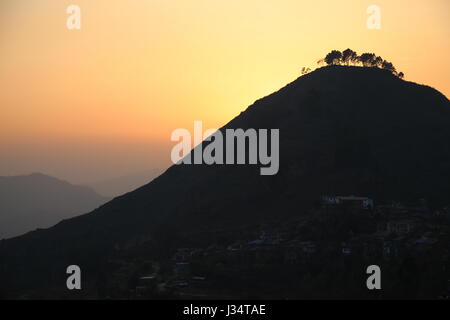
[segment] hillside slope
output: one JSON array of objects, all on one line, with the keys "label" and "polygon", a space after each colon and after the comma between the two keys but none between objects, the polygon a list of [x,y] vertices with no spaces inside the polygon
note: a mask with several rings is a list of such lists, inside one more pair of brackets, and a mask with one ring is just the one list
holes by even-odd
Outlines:
[{"label": "hillside slope", "polygon": [[[51,272],[75,261],[93,266],[116,245],[126,243],[142,235],[148,235],[161,247],[181,233],[195,234],[208,230],[232,228],[244,223],[302,215],[323,194],[337,193],[366,195],[378,199],[410,199],[425,198],[437,206],[449,203],[450,186],[450,105],[447,98],[434,89],[402,80],[383,70],[370,68],[333,66],[319,69],[298,79],[276,92],[257,101],[223,128],[280,128],[280,170],[276,176],[263,176],[259,175],[259,166],[225,165],[187,165],[173,166],[149,184],[115,199],[86,215],[66,220],[47,230],[37,231],[0,244],[0,262],[3,266],[4,277],[10,279],[10,287],[16,289],[44,285]],[[35,272],[31,274],[17,266],[32,264]],[[39,271],[39,281],[35,275]]]}]

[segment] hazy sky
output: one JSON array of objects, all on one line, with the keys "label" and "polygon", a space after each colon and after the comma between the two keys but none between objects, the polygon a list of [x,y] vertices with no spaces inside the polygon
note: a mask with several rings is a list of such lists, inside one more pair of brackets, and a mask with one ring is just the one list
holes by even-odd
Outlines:
[{"label": "hazy sky", "polygon": [[[257,99],[274,91],[298,77],[303,66],[316,67],[316,61],[332,49],[352,48],[358,52],[374,52],[393,62],[397,69],[404,72],[407,80],[431,85],[450,97],[450,62],[448,55],[450,44],[450,0],[317,0],[311,1],[288,0],[0,0],[0,176],[40,171],[78,183],[117,176],[170,164],[171,132],[178,127],[192,128],[194,120],[201,120],[209,127],[220,127]],[[66,26],[66,9],[71,3],[81,7],[81,30],[68,30]],[[367,30],[367,7],[374,3],[381,8],[382,30]]]}]

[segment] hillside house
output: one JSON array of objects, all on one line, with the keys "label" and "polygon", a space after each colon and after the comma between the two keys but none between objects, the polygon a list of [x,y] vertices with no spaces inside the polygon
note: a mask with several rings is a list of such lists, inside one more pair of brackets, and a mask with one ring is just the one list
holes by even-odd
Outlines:
[{"label": "hillside house", "polygon": [[350,195],[352,196],[322,196],[322,204],[329,206],[346,206],[355,209],[359,209],[368,210],[374,208],[374,201],[367,197],[361,197]]},{"label": "hillside house", "polygon": [[409,234],[409,233],[413,232],[416,228],[416,222],[415,220],[407,219],[404,219],[400,220],[396,220],[387,222],[387,232],[390,233],[395,233],[399,235]]}]

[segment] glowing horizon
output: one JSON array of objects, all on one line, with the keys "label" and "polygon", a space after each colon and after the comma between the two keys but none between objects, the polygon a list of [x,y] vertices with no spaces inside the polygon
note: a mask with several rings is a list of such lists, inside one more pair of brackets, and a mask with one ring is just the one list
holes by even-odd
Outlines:
[{"label": "glowing horizon", "polygon": [[[170,133],[177,128],[191,128],[194,120],[201,120],[210,128],[221,127],[256,100],[277,90],[298,77],[302,67],[317,68],[316,62],[332,49],[342,50],[350,48],[358,52],[373,52],[394,63],[398,70],[405,72],[406,80],[428,85],[450,97],[450,62],[447,58],[450,46],[450,3],[445,0],[362,1],[358,0],[301,2],[297,0],[263,1],[154,0],[150,1],[125,0],[74,0],[70,1],[4,0],[0,6],[0,66],[1,104],[0,137],[0,175],[16,174],[39,171],[77,182],[110,177],[170,164]],[[366,28],[367,7],[374,3],[382,9],[382,30],[370,30]],[[67,30],[66,25],[66,9],[71,3],[81,7],[81,30]]]}]

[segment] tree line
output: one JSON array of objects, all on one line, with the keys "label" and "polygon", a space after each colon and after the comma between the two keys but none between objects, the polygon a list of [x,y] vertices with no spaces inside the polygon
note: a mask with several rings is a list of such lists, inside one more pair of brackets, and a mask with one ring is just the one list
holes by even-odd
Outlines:
[{"label": "tree line", "polygon": [[347,49],[342,52],[338,50],[333,50],[327,54],[324,58],[318,61],[318,65],[324,63],[329,66],[332,65],[360,65],[364,67],[375,67],[387,70],[396,76],[400,78],[404,78],[404,72],[398,72],[395,67],[392,63],[373,53],[363,53],[359,55],[354,51],[350,49]]}]

